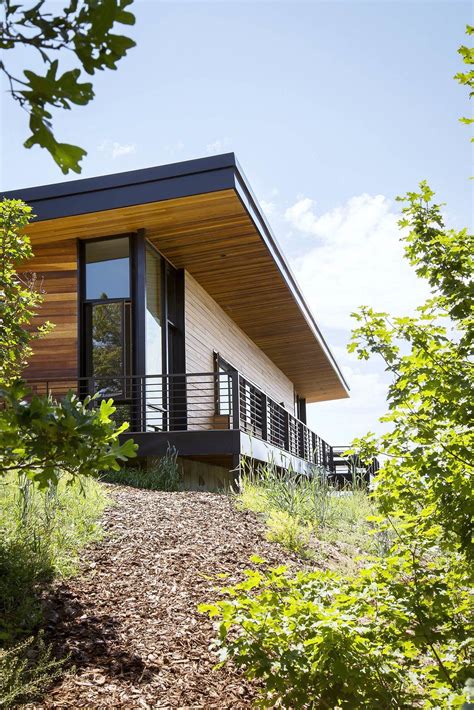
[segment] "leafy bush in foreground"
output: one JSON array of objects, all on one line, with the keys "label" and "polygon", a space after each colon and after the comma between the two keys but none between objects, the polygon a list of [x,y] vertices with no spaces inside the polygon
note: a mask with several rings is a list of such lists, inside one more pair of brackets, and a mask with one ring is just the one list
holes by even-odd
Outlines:
[{"label": "leafy bush in foreground", "polygon": [[371,710],[428,707],[434,708],[461,707],[465,698],[462,689],[468,680],[470,671],[468,616],[469,593],[465,585],[465,567],[453,568],[451,560],[425,559],[414,578],[410,559],[395,556],[368,567],[353,577],[327,572],[302,572],[293,577],[282,567],[264,572],[247,570],[245,582],[223,590],[225,600],[199,608],[218,620],[218,645],[221,664],[231,657],[249,676],[264,681],[260,705],[270,708],[280,704],[288,708],[367,708]]},{"label": "leafy bush in foreground", "polygon": [[363,459],[385,454],[373,496],[378,514],[371,517],[377,534],[391,534],[393,543],[388,555],[371,559],[356,575],[301,574],[291,579],[282,568],[264,575],[249,571],[246,583],[224,590],[224,600],[201,608],[218,618],[221,659],[231,658],[251,676],[263,680],[262,705],[307,708],[457,708],[467,702],[474,664],[472,651],[473,573],[472,510],[474,390],[472,301],[474,265],[473,235],[445,229],[439,206],[431,204],[433,194],[423,182],[418,193],[408,193],[401,226],[412,228],[406,240],[406,254],[419,276],[427,279],[434,295],[411,317],[399,318],[361,308],[351,347],[364,360],[372,354],[380,355],[393,379],[388,393],[389,413],[381,419],[393,427],[378,440],[370,435],[356,444]]}]

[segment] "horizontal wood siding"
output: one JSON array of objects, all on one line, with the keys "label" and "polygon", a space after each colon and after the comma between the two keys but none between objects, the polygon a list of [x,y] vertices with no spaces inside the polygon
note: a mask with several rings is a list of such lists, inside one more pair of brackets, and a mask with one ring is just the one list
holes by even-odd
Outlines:
[{"label": "horizontal wood siding", "polygon": [[278,403],[283,402],[288,410],[294,411],[294,389],[291,381],[236,324],[187,271],[185,278],[185,318],[186,364],[187,372],[209,372],[214,370],[213,351],[219,352],[221,356],[234,366],[248,379],[264,390]]},{"label": "horizontal wood siding", "polygon": [[21,271],[35,272],[38,278],[38,283],[44,291],[44,300],[38,314],[33,321],[36,326],[50,320],[55,326],[53,331],[43,338],[32,341],[33,355],[24,376],[31,378],[77,377],[78,354],[77,349],[78,319],[78,291],[77,246],[76,239],[69,239],[65,241],[48,244],[34,244],[34,258],[21,266]]}]

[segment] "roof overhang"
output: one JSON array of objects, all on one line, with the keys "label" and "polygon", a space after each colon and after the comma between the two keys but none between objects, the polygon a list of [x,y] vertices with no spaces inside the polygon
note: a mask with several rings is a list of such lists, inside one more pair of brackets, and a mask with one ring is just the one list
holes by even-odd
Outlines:
[{"label": "roof overhang", "polygon": [[21,199],[32,206],[35,218],[27,230],[33,245],[72,238],[88,239],[145,229],[147,236],[171,263],[190,272],[205,289],[242,329],[293,382],[299,395],[311,402],[348,397],[348,386],[307,305],[292,273],[233,153],[94,178],[5,192],[4,197]]}]

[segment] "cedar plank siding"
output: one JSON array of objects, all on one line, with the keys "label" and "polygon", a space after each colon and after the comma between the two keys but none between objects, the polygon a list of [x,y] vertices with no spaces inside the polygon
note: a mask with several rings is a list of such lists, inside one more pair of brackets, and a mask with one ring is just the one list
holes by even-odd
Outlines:
[{"label": "cedar plank siding", "polygon": [[20,266],[19,271],[35,272],[44,292],[44,300],[37,315],[32,322],[37,326],[48,320],[55,325],[53,331],[44,337],[32,342],[33,354],[23,376],[28,378],[63,377],[77,377],[78,354],[77,349],[78,317],[78,290],[77,245],[76,238],[47,244],[33,244],[34,258]]},{"label": "cedar plank siding", "polygon": [[185,320],[186,366],[187,372],[212,372],[214,368],[213,351],[217,351],[224,359],[237,368],[242,375],[262,389],[278,403],[284,402],[286,408],[293,413],[294,407],[294,389],[291,381],[236,324],[190,274],[185,272]]},{"label": "cedar plank siding", "polygon": [[[222,357],[238,369],[243,376],[264,390],[278,403],[283,402],[289,411],[294,410],[294,387],[291,381],[236,324],[190,274],[185,272],[185,329],[186,369],[187,373],[210,372],[214,370],[213,351],[218,351]],[[78,377],[78,294],[77,239],[70,239],[48,244],[33,244],[35,255],[31,261],[22,265],[21,271],[35,271],[39,279],[43,279],[44,299],[38,317],[34,320],[39,324],[48,320],[55,324],[54,331],[31,344],[34,352],[24,376],[31,378]],[[213,402],[201,403],[209,413],[213,406]],[[209,426],[217,425],[210,416]]]}]

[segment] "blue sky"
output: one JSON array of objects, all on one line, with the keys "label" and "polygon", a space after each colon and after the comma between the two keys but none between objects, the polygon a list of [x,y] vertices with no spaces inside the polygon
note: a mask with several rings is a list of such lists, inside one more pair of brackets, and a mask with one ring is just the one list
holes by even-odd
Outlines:
[{"label": "blue sky", "polygon": [[[464,28],[472,19],[470,2],[452,0],[395,2],[296,2],[161,2],[157,0],[136,0],[137,25],[131,30],[138,45],[114,72],[103,73],[95,79],[96,100],[90,105],[57,115],[55,125],[58,138],[80,144],[89,151],[82,168],[84,177],[187,159],[213,153],[235,151],[306,294],[325,335],[344,367],[354,395],[351,401],[311,406],[309,423],[332,443],[342,443],[370,428],[375,429],[377,416],[383,412],[386,381],[379,365],[358,363],[344,353],[350,329],[348,313],[361,303],[408,311],[424,293],[403,263],[397,239],[395,196],[412,189],[425,177],[445,203],[448,223],[460,227],[472,223],[472,187],[468,131],[457,119],[469,112],[467,92],[451,78],[462,66],[456,50],[465,41]],[[26,121],[20,110],[2,95],[0,186],[3,190],[65,179],[47,155],[38,149],[25,151]]]}]

